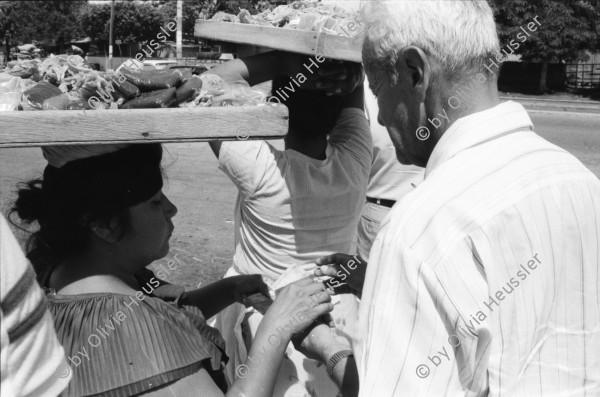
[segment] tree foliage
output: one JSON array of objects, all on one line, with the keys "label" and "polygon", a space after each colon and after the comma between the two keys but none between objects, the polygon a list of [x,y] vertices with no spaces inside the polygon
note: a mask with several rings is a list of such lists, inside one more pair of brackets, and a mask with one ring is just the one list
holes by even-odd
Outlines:
[{"label": "tree foliage", "polygon": [[[521,55],[524,61],[559,62],[570,62],[586,58],[585,51],[600,52],[600,0],[490,0],[494,8],[502,42],[506,46],[536,15],[543,25],[515,52]],[[47,0],[43,1],[0,1],[0,40],[11,45],[36,41],[61,46],[76,38],[87,35],[94,39],[107,41],[109,36],[110,0],[103,4],[88,4],[83,0]],[[132,1],[120,1],[115,4],[115,19],[114,38],[125,43],[143,43],[155,38],[161,28],[176,17],[176,0],[157,0],[144,2]],[[279,5],[292,2],[292,0],[185,0],[183,14],[183,37],[189,41],[195,40],[193,35],[195,20],[201,15],[208,18],[220,11],[237,14],[242,7],[254,14]]]},{"label": "tree foliage", "polygon": [[587,59],[586,51],[594,52],[599,50],[600,2],[592,2],[588,0],[491,0],[495,11],[501,42],[506,45],[520,33],[522,27],[526,29],[528,24],[537,16],[541,25],[516,52],[521,55],[524,61],[552,62],[570,62]]},{"label": "tree foliage", "polygon": [[[130,43],[145,42],[156,37],[165,22],[163,13],[151,4],[147,3],[121,2],[115,3],[114,16],[113,39],[120,40],[124,43]],[[94,5],[90,4],[83,8],[79,17],[80,26],[86,35],[96,40],[103,40],[108,41],[109,36],[111,4]]]},{"label": "tree foliage", "polygon": [[[195,22],[204,10],[205,13],[210,8],[212,1],[192,0],[187,0],[183,2],[182,23],[182,35],[184,41],[195,41],[194,31],[195,27]],[[160,9],[166,21],[171,21],[175,20],[177,13],[177,1],[167,1],[160,5]]]},{"label": "tree foliage", "polygon": [[55,0],[48,0],[44,1],[0,1],[0,40],[9,47],[13,45],[35,42],[62,48],[72,40],[78,37],[81,32],[77,20],[77,15],[86,2],[82,0],[61,1]]}]

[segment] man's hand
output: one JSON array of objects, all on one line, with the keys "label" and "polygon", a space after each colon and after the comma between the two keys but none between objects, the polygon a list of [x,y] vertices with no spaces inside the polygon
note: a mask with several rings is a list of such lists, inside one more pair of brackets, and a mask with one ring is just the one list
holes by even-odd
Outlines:
[{"label": "man's hand", "polygon": [[308,358],[326,363],[329,358],[339,351],[344,350],[351,350],[351,345],[347,339],[337,335],[334,328],[324,324],[319,324],[312,328],[304,339],[298,344],[294,344],[295,348],[302,353]]},{"label": "man's hand", "polygon": [[[346,96],[352,93],[359,86],[364,82],[364,70],[361,64],[351,62],[335,61],[325,61],[317,71],[318,78],[314,86],[314,89],[325,90],[327,95],[337,95]],[[309,85],[308,89],[312,89]]]},{"label": "man's hand", "polygon": [[316,259],[316,264],[320,267],[315,270],[314,274],[318,277],[327,276],[332,278],[324,283],[328,286],[333,288],[336,294],[346,293],[350,292],[360,297],[366,273],[367,263],[357,255],[353,256],[338,253]]},{"label": "man's hand", "polygon": [[[295,344],[296,349],[305,355],[309,358],[314,359],[326,364],[336,353],[346,350],[352,350],[351,345],[347,339],[336,335],[333,329],[323,324],[314,327],[300,345]],[[340,360],[334,367],[332,380],[339,386],[341,394],[346,397],[354,397],[358,396],[359,386],[359,381],[355,358],[350,356]]]}]

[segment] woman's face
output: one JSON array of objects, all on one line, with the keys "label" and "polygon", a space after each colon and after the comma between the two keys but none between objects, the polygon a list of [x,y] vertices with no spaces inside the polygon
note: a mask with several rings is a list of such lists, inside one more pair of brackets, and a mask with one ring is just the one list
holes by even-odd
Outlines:
[{"label": "woman's face", "polygon": [[171,220],[177,212],[177,208],[160,190],[148,200],[131,207],[130,206],[129,227],[120,243],[124,243],[131,256],[135,257],[135,262],[139,263],[143,262],[144,266],[167,255],[169,251],[169,240],[174,229],[174,226]]}]

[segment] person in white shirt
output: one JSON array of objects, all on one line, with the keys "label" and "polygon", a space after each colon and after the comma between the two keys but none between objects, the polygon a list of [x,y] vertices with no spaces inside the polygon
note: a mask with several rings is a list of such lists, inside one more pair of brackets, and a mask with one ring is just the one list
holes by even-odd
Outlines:
[{"label": "person in white shirt", "polygon": [[[352,251],[357,253],[359,260],[369,260],[369,255],[372,245],[384,219],[393,205],[423,181],[424,168],[413,165],[400,164],[397,160],[394,146],[385,127],[377,121],[378,107],[376,98],[370,90],[365,90],[365,109],[367,118],[369,122],[373,140],[373,157],[369,177],[366,201],[363,206],[359,221],[355,246]],[[357,12],[360,8],[360,0],[322,0],[322,3],[338,7],[350,12]],[[358,36],[364,31],[365,25],[357,18],[355,22],[355,32]],[[368,79],[365,79],[365,86],[368,86]]]},{"label": "person in white shirt", "polygon": [[[275,88],[280,76],[296,76],[298,66],[308,78],[305,65],[313,65],[314,77],[290,95],[285,103],[290,109],[290,128],[285,140],[285,150],[278,150],[266,141],[211,142],[211,147],[217,156],[220,168],[239,189],[235,210],[235,253],[232,267],[225,276],[241,274],[261,274],[269,286],[273,287],[288,269],[299,268],[301,273],[313,274],[316,258],[340,251],[349,253],[355,238],[360,211],[365,198],[368,176],[372,159],[372,139],[364,112],[362,81],[363,73],[360,64],[327,63],[323,60],[315,67],[307,57],[274,52],[229,62],[210,71],[228,81],[246,80],[251,86],[275,78]],[[283,362],[274,396],[288,396],[303,395],[312,389],[317,395],[336,395],[339,387],[327,376],[326,368],[316,361],[308,359],[290,346],[287,359]],[[235,369],[247,361],[240,325],[244,317],[244,306],[233,305],[216,319],[215,325],[221,330],[227,342],[227,352],[231,359],[227,372],[229,377],[240,376]],[[342,295],[332,314],[337,335],[346,339],[349,348],[357,317],[357,300],[352,294]],[[254,310],[247,319],[252,334],[260,322],[261,314]],[[310,90],[318,82],[322,83],[322,91]],[[347,94],[343,96],[327,96],[336,93]],[[291,78],[285,77],[282,84],[288,83]],[[323,357],[323,361],[328,362],[329,357]]]},{"label": "person in white shirt", "polygon": [[[369,178],[366,201],[362,209],[358,227],[356,252],[359,256],[369,262],[369,254],[375,239],[381,227],[383,220],[395,203],[401,199],[423,181],[424,173],[424,168],[413,165],[405,165],[398,162],[395,149],[386,128],[378,122],[378,107],[376,98],[370,90],[365,90],[365,107],[373,139],[373,158]],[[369,84],[367,79],[365,85]]]},{"label": "person in white shirt", "polygon": [[[368,265],[355,263],[346,281],[362,297],[357,336],[354,346],[360,381],[360,396],[569,396],[600,395],[600,312],[598,308],[600,293],[600,180],[572,155],[538,136],[525,109],[515,102],[500,103],[496,84],[502,57],[492,11],[486,1],[372,1],[367,2],[363,14],[367,29],[362,55],[371,87],[379,102],[379,118],[387,127],[401,163],[426,167],[424,182],[391,209],[374,244]],[[318,260],[318,265],[333,264],[314,273],[335,276],[348,257],[334,255]]]},{"label": "person in white shirt", "polygon": [[13,397],[58,396],[66,389],[72,376],[71,371],[67,363],[64,350],[57,338],[53,320],[48,309],[48,304],[43,292],[37,282],[33,268],[26,258],[4,217],[0,215],[0,304],[1,308],[0,315],[1,352],[0,357],[0,395]]}]

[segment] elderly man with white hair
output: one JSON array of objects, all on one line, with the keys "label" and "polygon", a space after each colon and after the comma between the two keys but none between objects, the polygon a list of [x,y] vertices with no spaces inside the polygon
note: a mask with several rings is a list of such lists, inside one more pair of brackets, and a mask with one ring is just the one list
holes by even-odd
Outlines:
[{"label": "elderly man with white hair", "polygon": [[[320,265],[333,264],[315,272],[343,280],[361,296],[358,338],[353,346],[360,379],[360,396],[567,396],[600,395],[600,312],[597,307],[600,295],[600,181],[572,155],[538,136],[525,109],[516,102],[500,102],[496,85],[502,56],[492,11],[486,1],[372,1],[366,2],[363,13],[367,29],[362,55],[371,87],[379,102],[379,122],[387,127],[400,163],[426,166],[425,181],[393,207],[375,241],[368,265],[338,254],[318,260]],[[523,29],[544,28],[541,20],[535,19]]]}]

